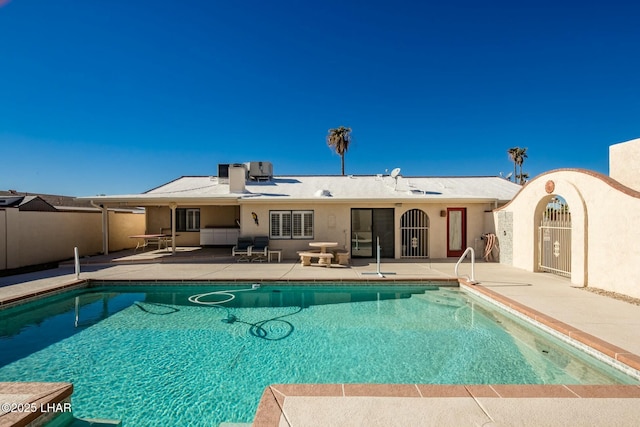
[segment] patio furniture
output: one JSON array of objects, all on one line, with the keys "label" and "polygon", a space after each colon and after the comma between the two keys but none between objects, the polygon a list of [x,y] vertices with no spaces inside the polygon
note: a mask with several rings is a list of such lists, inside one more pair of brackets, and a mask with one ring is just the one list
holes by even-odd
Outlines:
[{"label": "patio furniture", "polygon": [[300,257],[301,263],[304,266],[310,266],[312,258],[318,258],[318,264],[322,266],[326,266],[327,268],[331,267],[331,261],[333,257],[333,253],[321,252],[305,251],[301,251],[297,253]]},{"label": "patio furniture", "polygon": [[237,242],[237,243],[232,249],[232,256],[237,257],[237,262],[248,262],[250,259],[251,251],[251,247],[253,244],[253,237],[247,237],[239,236]]},{"label": "patio furniture", "polygon": [[350,261],[350,259],[349,261],[350,256],[349,252],[337,252],[336,256],[337,256],[339,266],[340,265],[349,265]]},{"label": "patio furniture", "polygon": [[[308,245],[312,247],[316,247],[320,248],[320,253],[323,254],[327,253],[327,248],[330,248],[338,246],[338,242],[326,242],[322,241],[314,242],[316,241],[308,243],[310,244]],[[331,263],[331,258],[332,260],[333,256],[332,254],[331,257],[324,257],[326,256],[319,257],[319,264],[323,264],[326,262]],[[309,252],[312,253],[312,251]]]},{"label": "patio furniture", "polygon": [[277,262],[279,263],[281,262],[281,258],[282,250],[278,249],[278,250],[269,249],[267,255],[268,262],[271,262],[273,258],[273,255],[277,255]]},{"label": "patio furniture", "polygon": [[333,262],[342,265],[349,265],[350,261],[350,251],[344,247],[333,247],[327,251],[334,255]]},{"label": "patio furniture", "polygon": [[267,260],[268,250],[269,236],[255,236],[253,244],[250,248],[249,256],[252,262],[262,262]]},{"label": "patio furniture", "polygon": [[170,239],[172,235],[160,234],[142,234],[140,235],[135,235],[129,236],[129,238],[138,239],[138,240],[134,253],[139,249],[143,250],[150,245],[156,246],[160,250],[163,244],[167,247],[166,239]]}]

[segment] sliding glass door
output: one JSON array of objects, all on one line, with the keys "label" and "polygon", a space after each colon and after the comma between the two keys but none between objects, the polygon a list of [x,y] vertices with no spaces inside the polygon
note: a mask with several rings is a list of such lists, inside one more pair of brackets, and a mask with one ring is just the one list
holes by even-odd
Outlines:
[{"label": "sliding glass door", "polygon": [[377,256],[376,251],[376,243],[378,239],[381,249],[381,257],[386,258],[394,258],[394,209],[380,209],[354,208],[351,212],[351,253],[352,257],[373,258]]},{"label": "sliding glass door", "polygon": [[351,214],[351,257],[373,257],[373,235],[372,228],[373,221],[371,209],[352,209]]}]

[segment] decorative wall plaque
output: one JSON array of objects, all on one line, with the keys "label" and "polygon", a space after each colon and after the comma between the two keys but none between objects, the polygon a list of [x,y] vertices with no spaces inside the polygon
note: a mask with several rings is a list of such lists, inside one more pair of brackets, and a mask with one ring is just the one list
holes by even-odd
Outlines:
[{"label": "decorative wall plaque", "polygon": [[546,182],[545,187],[545,191],[550,194],[554,192],[555,186],[555,185],[554,181],[550,180]]}]

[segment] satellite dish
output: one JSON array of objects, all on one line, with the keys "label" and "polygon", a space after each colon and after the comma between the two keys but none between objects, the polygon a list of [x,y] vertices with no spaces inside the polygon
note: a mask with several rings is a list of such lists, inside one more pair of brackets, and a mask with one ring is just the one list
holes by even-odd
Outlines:
[{"label": "satellite dish", "polygon": [[499,174],[501,178],[503,178],[507,180],[511,180],[510,179],[513,174],[513,172],[508,173],[505,177],[503,174],[503,172],[500,172]]},{"label": "satellite dish", "polygon": [[395,184],[394,189],[395,191],[397,189],[398,177],[400,173],[400,168],[394,168],[391,172],[390,176],[395,180]]}]

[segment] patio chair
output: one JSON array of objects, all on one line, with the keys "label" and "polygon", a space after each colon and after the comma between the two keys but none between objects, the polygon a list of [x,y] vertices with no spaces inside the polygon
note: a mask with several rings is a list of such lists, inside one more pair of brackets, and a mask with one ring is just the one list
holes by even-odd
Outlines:
[{"label": "patio chair", "polygon": [[256,236],[254,239],[254,243],[251,247],[250,253],[251,261],[258,262],[262,262],[267,260],[268,253],[268,249],[269,237],[267,236]]},{"label": "patio chair", "polygon": [[237,243],[232,249],[232,256],[237,257],[237,262],[248,261],[250,260],[251,248],[253,244],[253,237],[245,237],[239,236],[237,242]]}]

